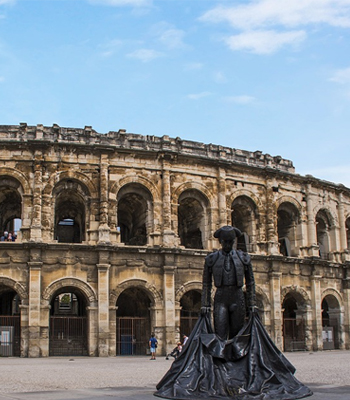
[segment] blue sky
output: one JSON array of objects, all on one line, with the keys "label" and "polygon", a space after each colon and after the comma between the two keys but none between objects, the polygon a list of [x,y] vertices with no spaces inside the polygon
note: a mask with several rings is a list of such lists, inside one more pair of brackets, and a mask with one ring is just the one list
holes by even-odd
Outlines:
[{"label": "blue sky", "polygon": [[101,133],[123,129],[136,134],[174,137],[253,151],[258,150],[292,160],[298,174],[311,176],[350,186],[350,0],[160,0],[0,0],[0,124],[17,124],[22,122],[80,128],[89,125]]}]

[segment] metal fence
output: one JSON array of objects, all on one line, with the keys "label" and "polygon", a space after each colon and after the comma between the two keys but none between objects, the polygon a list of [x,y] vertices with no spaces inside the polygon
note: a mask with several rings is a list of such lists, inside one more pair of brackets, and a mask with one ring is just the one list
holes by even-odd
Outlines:
[{"label": "metal fence", "polygon": [[0,356],[11,356],[20,357],[20,338],[21,334],[20,321],[20,315],[14,316],[0,316]]},{"label": "metal fence", "polygon": [[150,331],[150,326],[148,318],[134,317],[117,317],[116,321],[117,337],[117,355],[144,355],[148,354],[149,345],[148,345],[151,332]]}]

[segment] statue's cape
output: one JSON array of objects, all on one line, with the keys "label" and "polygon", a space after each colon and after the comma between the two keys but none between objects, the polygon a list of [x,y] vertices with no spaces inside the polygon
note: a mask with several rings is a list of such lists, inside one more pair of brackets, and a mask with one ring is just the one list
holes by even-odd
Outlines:
[{"label": "statue's cape", "polygon": [[225,341],[220,339],[214,332],[208,316],[200,316],[190,336],[179,357],[174,361],[169,370],[157,385],[157,390],[153,395],[170,399],[220,399],[253,400],[289,400],[298,399],[312,395],[310,389],[297,380],[294,375],[295,370],[293,366],[274,344],[260,321],[258,314],[254,312],[239,333],[233,339]]}]

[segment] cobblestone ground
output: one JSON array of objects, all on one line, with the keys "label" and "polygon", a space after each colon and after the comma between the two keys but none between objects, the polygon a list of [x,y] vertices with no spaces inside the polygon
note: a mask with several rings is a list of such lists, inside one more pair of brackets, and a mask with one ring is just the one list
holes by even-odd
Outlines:
[{"label": "cobblestone ground", "polygon": [[[137,388],[154,387],[170,367],[172,361],[161,356],[155,361],[150,361],[148,357],[128,357],[94,358],[87,357],[69,358],[57,357],[30,359],[26,358],[0,358],[0,393],[23,392],[76,389],[92,388],[133,387]],[[306,384],[315,384],[345,386],[350,384],[350,351],[326,351],[322,352],[302,352],[286,353],[287,357],[297,369],[296,376],[300,381]]]}]

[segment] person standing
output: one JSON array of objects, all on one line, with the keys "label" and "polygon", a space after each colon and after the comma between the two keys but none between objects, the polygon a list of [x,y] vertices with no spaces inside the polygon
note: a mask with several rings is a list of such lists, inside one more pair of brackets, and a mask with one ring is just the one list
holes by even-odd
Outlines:
[{"label": "person standing", "polygon": [[156,350],[158,342],[156,338],[154,333],[152,333],[149,341],[149,345],[151,354],[151,360],[156,360]]}]

